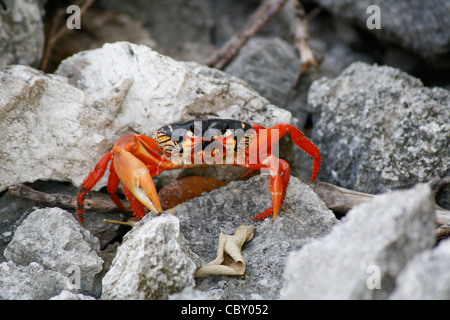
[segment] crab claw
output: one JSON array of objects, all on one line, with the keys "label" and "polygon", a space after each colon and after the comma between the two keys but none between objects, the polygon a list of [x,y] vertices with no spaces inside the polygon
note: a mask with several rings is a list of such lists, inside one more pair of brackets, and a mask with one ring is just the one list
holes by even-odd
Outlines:
[{"label": "crab claw", "polygon": [[113,162],[116,173],[124,186],[146,207],[155,214],[160,214],[162,210],[159,198],[154,184],[148,169],[141,161],[129,152],[121,149],[120,153],[114,154]]}]

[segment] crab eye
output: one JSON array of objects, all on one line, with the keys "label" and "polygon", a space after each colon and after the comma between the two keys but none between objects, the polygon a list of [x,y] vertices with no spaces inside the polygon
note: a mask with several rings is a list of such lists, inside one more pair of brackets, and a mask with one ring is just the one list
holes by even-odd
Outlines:
[{"label": "crab eye", "polygon": [[233,135],[233,134],[232,130],[227,129],[223,135],[223,137],[228,137]]}]

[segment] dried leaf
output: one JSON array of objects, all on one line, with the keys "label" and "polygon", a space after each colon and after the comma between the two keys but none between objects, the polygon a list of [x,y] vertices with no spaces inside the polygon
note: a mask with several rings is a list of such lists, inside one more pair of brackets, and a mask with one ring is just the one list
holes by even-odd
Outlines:
[{"label": "dried leaf", "polygon": [[234,234],[230,236],[220,232],[217,254],[217,258],[206,265],[198,269],[195,274],[195,277],[205,277],[211,275],[243,275],[245,272],[245,263],[241,253],[242,247],[244,243],[252,239],[254,234],[254,226],[241,225],[236,230]]}]

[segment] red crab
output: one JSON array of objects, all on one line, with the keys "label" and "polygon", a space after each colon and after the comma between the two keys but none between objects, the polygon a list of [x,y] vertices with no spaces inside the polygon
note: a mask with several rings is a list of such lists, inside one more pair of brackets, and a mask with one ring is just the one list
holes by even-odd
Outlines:
[{"label": "red crab", "polygon": [[267,129],[259,125],[251,125],[242,121],[226,119],[210,119],[208,120],[191,120],[174,123],[164,126],[157,130],[154,139],[145,135],[129,134],[122,137],[115,143],[112,150],[103,157],[80,186],[78,196],[77,211],[80,222],[83,223],[85,197],[101,178],[104,174],[111,159],[110,172],[107,189],[112,199],[120,209],[125,210],[117,193],[120,181],[134,215],[141,220],[146,214],[144,206],[156,214],[162,213],[161,205],[152,178],[167,170],[216,164],[223,165],[237,165],[251,169],[249,173],[258,170],[267,169],[271,176],[269,184],[274,205],[252,219],[260,220],[273,215],[274,221],[284,200],[290,177],[290,169],[289,164],[272,153],[276,149],[276,144],[280,138],[289,132],[295,144],[309,154],[313,159],[313,170],[310,184],[314,181],[319,174],[321,158],[319,149],[299,130],[290,124],[281,123]]}]

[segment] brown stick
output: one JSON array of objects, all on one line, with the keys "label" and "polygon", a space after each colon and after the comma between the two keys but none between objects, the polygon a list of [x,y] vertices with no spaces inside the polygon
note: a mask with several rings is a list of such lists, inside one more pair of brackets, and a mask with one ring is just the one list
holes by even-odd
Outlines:
[{"label": "brown stick", "polygon": [[[9,187],[9,193],[15,196],[28,199],[36,202],[43,206],[54,207],[58,207],[66,209],[76,209],[77,197],[65,194],[47,193],[35,190],[23,184]],[[110,198],[106,197],[97,196],[85,199],[85,209],[89,210],[107,212],[111,212],[119,210]],[[129,209],[127,202],[124,202],[125,208]]]},{"label": "brown stick", "polygon": [[450,224],[440,225],[436,230],[436,238],[439,239],[445,238],[449,236],[450,236]]},{"label": "brown stick", "polygon": [[319,182],[315,185],[314,190],[325,203],[329,209],[336,213],[340,215],[345,215],[349,211],[355,206],[362,203],[370,201],[373,197],[373,195],[355,191],[336,186],[325,182]]},{"label": "brown stick", "polygon": [[255,12],[247,22],[243,28],[219,49],[212,56],[206,63],[206,65],[219,69],[223,69],[230,62],[249,39],[271,20],[275,17],[278,12],[282,9],[287,0],[264,0],[259,6]]},{"label": "brown stick", "polygon": [[[324,182],[320,182],[315,185],[314,190],[324,202],[330,210],[340,215],[344,215],[355,206],[371,200],[375,196],[370,194],[358,192],[340,187]],[[440,225],[450,224],[450,211],[442,208],[437,205],[435,206],[436,222]],[[443,183],[436,183],[436,179],[433,179],[429,184],[433,191],[436,191],[435,186],[443,186]],[[445,182],[445,178],[441,180]]]},{"label": "brown stick", "polygon": [[297,49],[300,57],[300,67],[291,87],[296,87],[300,78],[303,73],[308,73],[312,69],[316,69],[323,60],[323,56],[320,55],[312,50],[309,44],[310,35],[309,32],[308,21],[320,11],[320,8],[311,12],[310,15],[306,15],[305,11],[299,0],[291,0],[290,3],[291,8],[287,11],[294,17],[290,18],[294,37],[294,45]]},{"label": "brown stick", "polygon": [[[40,70],[47,71],[49,60],[50,62],[51,53],[55,45],[60,39],[62,37],[67,33],[69,29],[67,28],[65,24],[63,26],[59,26],[59,23],[62,19],[66,11],[62,9],[58,9],[56,14],[52,21],[52,25],[49,33],[47,38],[48,38],[44,52],[42,60]],[[80,16],[92,5],[95,0],[86,0],[81,7],[80,12]]]}]

